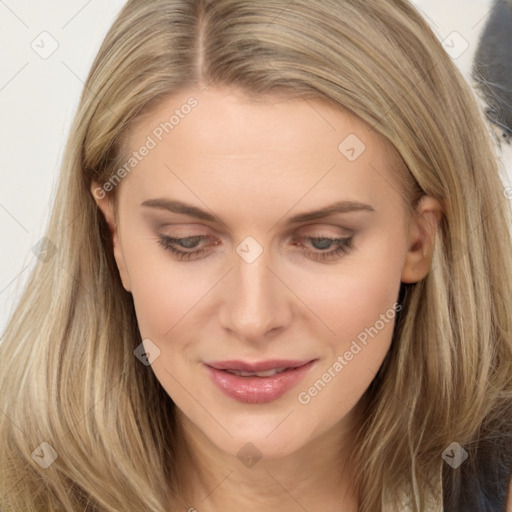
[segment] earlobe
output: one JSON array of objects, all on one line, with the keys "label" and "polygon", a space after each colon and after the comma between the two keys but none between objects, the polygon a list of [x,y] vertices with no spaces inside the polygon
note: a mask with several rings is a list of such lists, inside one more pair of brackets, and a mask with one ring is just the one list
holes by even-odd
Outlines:
[{"label": "earlobe", "polygon": [[123,285],[127,292],[131,292],[129,278],[124,259],[124,256],[119,237],[119,233],[118,226],[114,211],[114,205],[111,197],[94,181],[91,186],[91,192],[99,209],[100,209],[107,223],[110,232],[114,256],[120,275]]},{"label": "earlobe", "polygon": [[408,243],[408,249],[402,271],[401,281],[405,283],[415,283],[423,279],[427,274],[431,266],[435,237],[441,219],[443,214],[443,209],[441,203],[433,197],[428,196],[424,196],[420,202],[416,216],[411,219]]}]

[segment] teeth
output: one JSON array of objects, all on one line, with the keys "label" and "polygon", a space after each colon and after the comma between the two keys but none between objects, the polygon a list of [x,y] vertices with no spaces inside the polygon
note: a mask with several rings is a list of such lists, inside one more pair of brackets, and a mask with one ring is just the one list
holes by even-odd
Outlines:
[{"label": "teeth", "polygon": [[276,368],[278,369],[267,370],[269,371],[255,372],[247,372],[239,370],[225,370],[228,372],[236,375],[243,376],[250,376],[267,377],[275,375],[284,371],[288,369],[286,368]]}]

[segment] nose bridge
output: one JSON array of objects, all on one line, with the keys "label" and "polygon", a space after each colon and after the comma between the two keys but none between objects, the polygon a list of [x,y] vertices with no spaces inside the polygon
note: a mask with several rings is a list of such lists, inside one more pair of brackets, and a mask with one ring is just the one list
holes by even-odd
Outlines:
[{"label": "nose bridge", "polygon": [[252,237],[247,237],[236,249],[234,269],[229,278],[229,291],[224,302],[224,326],[243,338],[256,340],[264,336],[268,332],[285,324],[288,319],[286,304],[286,295],[283,286],[271,270],[271,253],[269,249],[261,245]]}]

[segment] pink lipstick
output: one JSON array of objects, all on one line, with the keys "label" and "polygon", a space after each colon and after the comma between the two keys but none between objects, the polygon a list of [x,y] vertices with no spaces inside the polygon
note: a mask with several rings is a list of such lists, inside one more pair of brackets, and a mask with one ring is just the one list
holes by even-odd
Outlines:
[{"label": "pink lipstick", "polygon": [[214,384],[227,395],[239,401],[249,403],[265,403],[278,399],[305,377],[306,373],[315,365],[316,360],[302,360],[304,361],[276,359],[251,363],[238,360],[211,362],[204,363]]}]

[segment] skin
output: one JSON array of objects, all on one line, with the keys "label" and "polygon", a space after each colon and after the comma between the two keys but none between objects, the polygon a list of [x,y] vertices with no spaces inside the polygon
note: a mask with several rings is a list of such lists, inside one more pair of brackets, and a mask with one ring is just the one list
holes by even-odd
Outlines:
[{"label": "skin", "polygon": [[[397,302],[400,282],[417,282],[426,276],[431,262],[433,235],[443,207],[430,196],[419,204],[416,217],[408,218],[393,168],[389,143],[358,118],[324,102],[273,95],[255,103],[235,88],[208,88],[205,92],[192,88],[168,98],[133,127],[126,146],[130,153],[141,146],[154,129],[193,95],[199,105],[139,163],[117,188],[117,216],[108,197],[98,198],[96,182],[90,188],[110,227],[118,269],[125,289],[132,293],[142,338],[151,340],[161,351],[150,367],[178,408],[180,448],[178,460],[188,504],[201,512],[218,510],[285,511],[315,510],[357,512],[358,503],[345,461],[367,389],[390,347],[394,321],[389,321],[307,405],[298,402],[298,392],[305,391],[349,349],[353,340]],[[202,361],[237,359],[256,361],[275,358],[318,359],[317,364],[297,386],[272,403],[246,404],[227,397],[211,383]],[[356,200],[371,205],[376,212],[351,212],[289,226],[288,218],[299,213],[320,209],[338,200]],[[140,207],[144,201],[157,198],[176,199],[217,214],[224,223],[214,223],[159,209]],[[180,261],[158,243],[160,233],[178,238],[202,235],[211,237],[189,246],[189,250],[206,249],[197,259]],[[316,255],[336,249],[336,244],[324,245],[310,238],[295,243],[298,236],[318,238],[345,238],[353,234],[353,249],[330,260],[316,260]],[[352,162],[337,148],[349,134],[355,134],[367,148]],[[238,255],[236,248],[249,235],[263,248],[263,253],[250,264]],[[250,441],[263,457],[250,468],[237,457],[238,451]]]}]

